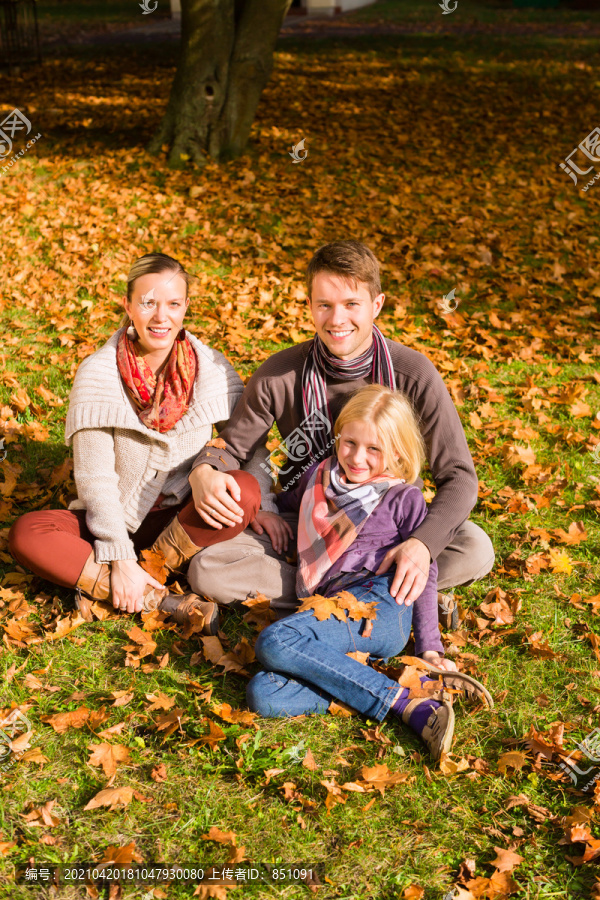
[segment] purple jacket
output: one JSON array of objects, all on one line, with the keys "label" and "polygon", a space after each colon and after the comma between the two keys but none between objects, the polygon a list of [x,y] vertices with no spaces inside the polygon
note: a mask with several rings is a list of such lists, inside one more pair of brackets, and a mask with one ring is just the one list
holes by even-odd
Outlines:
[{"label": "purple jacket", "polygon": [[[327,572],[326,578],[317,587],[316,592],[321,592],[329,581],[344,572],[357,572],[364,568],[375,574],[387,551],[408,539],[425,518],[427,510],[422,493],[415,485],[401,484],[392,486],[366,521],[356,539]],[[422,593],[415,603],[413,609],[413,631],[415,642],[415,654],[420,655],[427,650],[434,650],[440,653],[444,652],[439,632],[437,602],[437,562],[431,561],[428,580]],[[277,494],[277,504],[280,512],[299,512],[301,500],[309,479],[319,462],[315,462],[302,476],[294,489]]]}]

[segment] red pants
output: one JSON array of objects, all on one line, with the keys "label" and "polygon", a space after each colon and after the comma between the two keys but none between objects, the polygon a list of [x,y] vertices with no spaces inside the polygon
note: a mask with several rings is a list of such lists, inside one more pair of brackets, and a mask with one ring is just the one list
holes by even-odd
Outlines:
[{"label": "red pants", "polygon": [[[87,528],[85,510],[43,510],[24,514],[13,525],[9,534],[9,550],[17,561],[39,576],[58,585],[70,588],[75,587],[86,561],[93,550],[94,535]],[[239,503],[243,510],[243,523],[219,530],[207,525],[197,512],[191,499],[184,505],[150,511],[135,533],[130,534],[136,553],[151,546],[164,529],[177,514],[180,523],[194,544],[201,548],[225,541],[238,535],[253,521],[260,507],[261,498],[259,484],[251,474],[237,470],[228,473],[236,479],[241,490],[241,499]]]}]

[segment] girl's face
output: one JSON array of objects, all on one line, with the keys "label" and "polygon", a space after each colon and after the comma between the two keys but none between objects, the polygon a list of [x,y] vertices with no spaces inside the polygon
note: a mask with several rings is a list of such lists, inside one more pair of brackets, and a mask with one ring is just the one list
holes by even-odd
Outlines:
[{"label": "girl's face", "polygon": [[124,301],[125,309],[132,321],[139,338],[139,345],[144,356],[149,355],[158,357],[164,354],[168,355],[181,328],[188,304],[185,279],[169,270],[160,273],[143,275],[136,279],[133,290],[131,303]]},{"label": "girl's face", "polygon": [[356,421],[345,424],[341,429],[337,454],[339,463],[345,474],[348,482],[355,484],[364,483],[377,476],[383,474],[387,465],[376,428],[371,422],[363,421]]}]

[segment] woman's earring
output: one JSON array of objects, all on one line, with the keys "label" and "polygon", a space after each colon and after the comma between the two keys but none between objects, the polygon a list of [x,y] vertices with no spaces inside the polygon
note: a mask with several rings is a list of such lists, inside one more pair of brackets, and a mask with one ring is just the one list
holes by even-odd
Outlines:
[{"label": "woman's earring", "polygon": [[181,327],[180,332],[178,334],[177,340],[181,341],[185,341],[186,337],[186,333],[185,328]]},{"label": "woman's earring", "polygon": [[138,340],[138,335],[132,320],[130,317],[126,333],[129,339],[134,342]]}]

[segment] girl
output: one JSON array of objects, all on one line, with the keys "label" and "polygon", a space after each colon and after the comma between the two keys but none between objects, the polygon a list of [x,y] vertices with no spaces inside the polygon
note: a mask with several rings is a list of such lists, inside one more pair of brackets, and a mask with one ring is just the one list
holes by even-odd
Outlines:
[{"label": "girl", "polygon": [[[237,483],[243,515],[237,517],[235,526],[216,530],[201,519],[190,496],[188,477],[195,457],[212,436],[213,425],[228,420],[244,389],[240,378],[222,354],[205,345],[182,327],[188,307],[188,275],[179,261],[161,253],[150,253],[136,260],[128,275],[124,323],[101,348],[82,362],[75,376],[66,423],[66,442],[73,445],[76,498],[67,510],[47,510],[27,513],[15,522],[8,537],[12,555],[36,574],[56,584],[76,589],[80,613],[91,622],[90,599],[111,599],[115,610],[131,613],[159,606],[182,624],[191,620],[203,626],[204,633],[215,634],[219,625],[217,604],[203,601],[196,595],[171,595],[138,564],[138,553],[151,545],[165,554],[167,568],[177,570],[204,547],[233,537],[254,521],[260,523],[261,489],[251,472],[230,472]],[[261,475],[260,460],[267,454],[262,448],[248,465],[269,490],[268,476]]]},{"label": "girl", "polygon": [[[445,685],[467,699],[494,702],[482,684],[458,671],[452,662],[444,659],[437,621],[437,565],[432,561],[425,588],[413,607],[390,595],[393,572],[387,573],[386,553],[406,541],[426,515],[425,500],[414,482],[426,457],[416,418],[407,399],[381,385],[369,385],[353,396],[343,409],[334,426],[337,455],[310,467],[295,490],[278,495],[280,510],[299,509],[297,594],[301,599],[317,593],[329,598],[348,590],[359,602],[377,601],[375,620],[370,623],[332,616],[320,621],[311,609],[294,614],[267,627],[258,638],[254,652],[265,669],[250,681],[247,691],[249,707],[265,716],[290,716],[326,712],[333,697],[371,718],[381,722],[388,713],[395,715],[422,737],[435,760],[450,749],[455,724],[450,693],[444,690]],[[370,660],[397,656],[406,645],[413,623],[416,654],[422,657],[422,667],[441,676],[440,691],[428,676],[422,676],[416,695],[383,674],[347,655],[354,651],[368,652]]]}]

